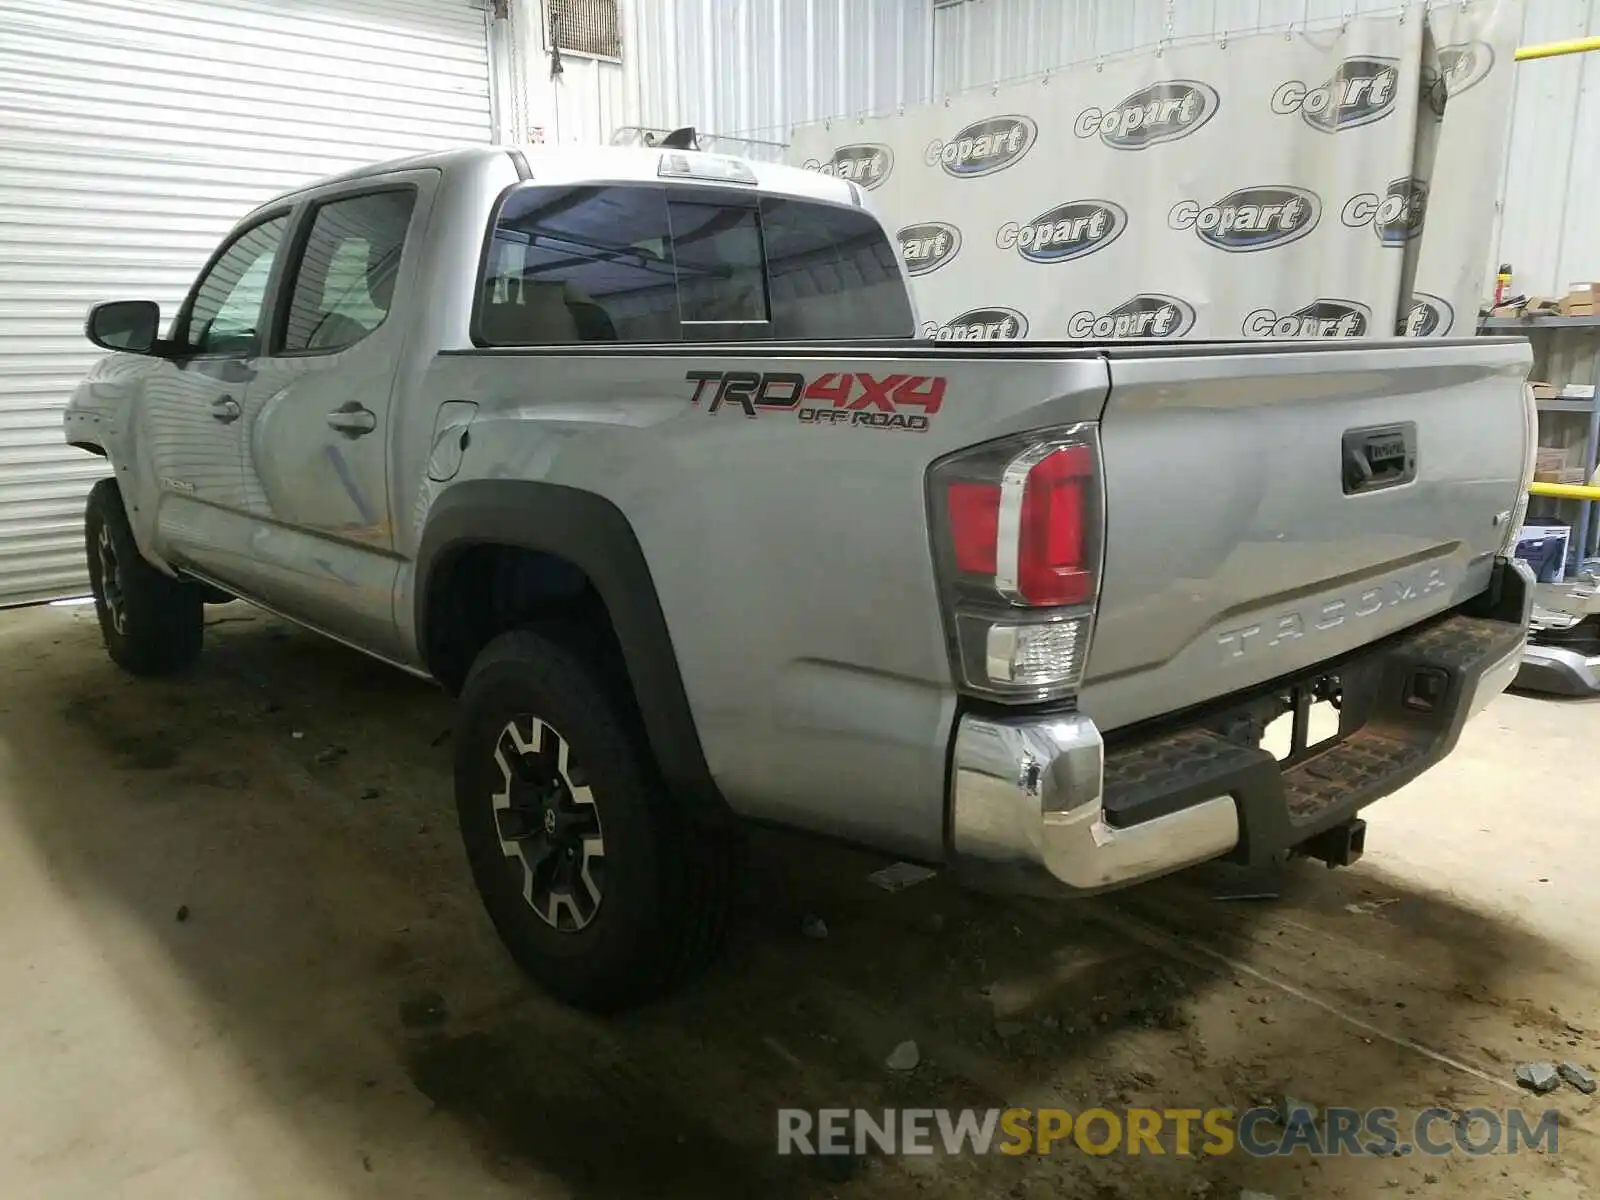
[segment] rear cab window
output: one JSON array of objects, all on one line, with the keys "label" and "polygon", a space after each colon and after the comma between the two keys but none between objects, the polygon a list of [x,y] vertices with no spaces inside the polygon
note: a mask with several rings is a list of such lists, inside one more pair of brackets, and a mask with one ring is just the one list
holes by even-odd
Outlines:
[{"label": "rear cab window", "polygon": [[547,186],[527,184],[508,192],[493,222],[477,298],[474,339],[484,347],[551,346],[601,342],[649,343],[909,337],[915,334],[911,307],[893,245],[877,221],[861,209],[705,186],[637,185]]}]

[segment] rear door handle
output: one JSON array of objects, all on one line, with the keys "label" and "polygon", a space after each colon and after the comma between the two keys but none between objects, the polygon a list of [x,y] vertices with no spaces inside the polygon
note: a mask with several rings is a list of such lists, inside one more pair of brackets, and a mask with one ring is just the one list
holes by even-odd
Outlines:
[{"label": "rear door handle", "polygon": [[328,414],[327,421],[329,426],[350,438],[360,437],[373,431],[376,427],[376,415],[356,402],[351,402]]},{"label": "rear door handle", "polygon": [[240,406],[232,396],[225,395],[212,402],[212,416],[218,421],[225,424],[236,420],[243,414]]}]

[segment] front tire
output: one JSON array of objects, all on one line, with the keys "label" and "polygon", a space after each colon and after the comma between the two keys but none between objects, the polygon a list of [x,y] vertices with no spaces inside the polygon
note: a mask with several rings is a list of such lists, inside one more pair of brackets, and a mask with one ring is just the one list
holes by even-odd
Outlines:
[{"label": "front tire", "polygon": [[663,788],[627,702],[612,696],[584,660],[539,633],[519,629],[499,636],[479,655],[462,690],[455,754],[455,787],[462,838],[477,888],[499,936],[518,965],[544,989],[573,1006],[599,1012],[618,1011],[665,992],[712,957],[724,933],[735,855],[726,831],[694,828]]},{"label": "front tire", "polygon": [[203,636],[203,605],[199,590],[160,571],[140,556],[116,480],[103,478],[94,485],[88,499],[85,522],[88,571],[97,615],[107,651],[115,663],[135,676],[162,676],[191,669],[200,653]]}]

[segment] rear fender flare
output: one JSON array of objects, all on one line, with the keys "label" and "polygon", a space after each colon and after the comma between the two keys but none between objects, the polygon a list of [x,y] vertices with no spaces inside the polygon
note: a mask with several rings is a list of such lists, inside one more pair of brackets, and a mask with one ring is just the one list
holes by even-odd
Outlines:
[{"label": "rear fender flare", "polygon": [[707,766],[665,618],[644,553],[627,518],[612,502],[592,493],[558,484],[521,480],[464,481],[451,486],[431,505],[418,552],[414,601],[418,651],[427,658],[430,596],[443,568],[456,553],[476,545],[497,544],[557,555],[585,572],[606,607],[623,656],[633,693],[654,757],[668,786],[683,800],[710,802],[719,811],[725,807]]}]

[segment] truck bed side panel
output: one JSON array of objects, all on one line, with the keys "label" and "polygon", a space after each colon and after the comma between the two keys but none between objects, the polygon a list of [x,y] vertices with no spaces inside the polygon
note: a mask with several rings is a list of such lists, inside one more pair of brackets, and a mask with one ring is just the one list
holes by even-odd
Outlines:
[{"label": "truck bed side panel", "polygon": [[[1093,352],[1001,364],[951,354],[851,355],[848,348],[671,350],[611,346],[601,353],[472,354],[440,357],[425,390],[440,400],[471,395],[479,406],[458,478],[540,479],[600,493],[625,514],[647,559],[710,771],[732,806],[745,813],[932,857],[943,854],[946,749],[956,706],[927,529],[925,479],[929,463],[952,450],[1012,432],[1094,419],[1105,401],[1105,361]],[[855,424],[854,413],[884,412],[857,381],[842,404],[805,398],[752,411],[685,376],[690,372],[789,375],[837,388],[842,377],[943,379],[943,397],[924,430]],[[420,528],[438,484],[406,501]],[[802,409],[841,414],[841,419],[802,419]],[[767,398],[781,402],[792,389],[775,386]],[[426,480],[420,465],[401,477]]]}]

